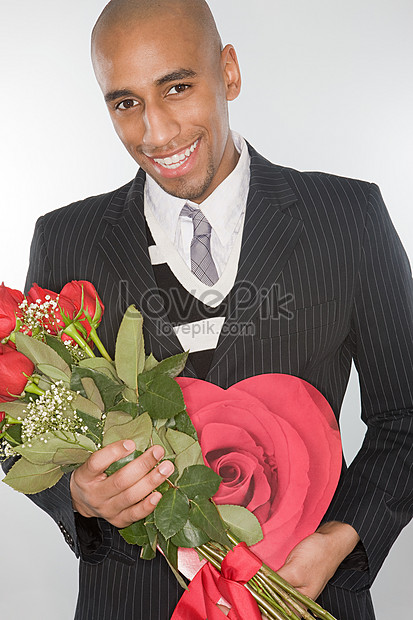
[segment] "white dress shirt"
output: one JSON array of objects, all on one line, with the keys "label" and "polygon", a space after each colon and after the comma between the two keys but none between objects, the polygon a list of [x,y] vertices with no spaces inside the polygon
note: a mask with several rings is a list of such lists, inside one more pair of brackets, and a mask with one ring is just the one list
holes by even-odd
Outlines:
[{"label": "white dress shirt", "polygon": [[[235,147],[240,154],[236,167],[212,193],[202,203],[198,204],[167,194],[148,174],[145,182],[144,205],[145,216],[155,244],[149,248],[152,265],[166,263],[187,291],[207,305],[217,307],[229,293],[235,282],[240,254],[243,229],[250,178],[250,158],[245,140],[238,133],[232,132]],[[211,254],[217,269],[219,280],[211,287],[201,282],[191,271],[190,247],[193,236],[193,223],[191,218],[180,215],[182,208],[186,204],[199,208],[211,224]],[[226,317],[216,317],[191,324],[186,324],[174,328],[184,350],[198,351],[215,347]]]}]

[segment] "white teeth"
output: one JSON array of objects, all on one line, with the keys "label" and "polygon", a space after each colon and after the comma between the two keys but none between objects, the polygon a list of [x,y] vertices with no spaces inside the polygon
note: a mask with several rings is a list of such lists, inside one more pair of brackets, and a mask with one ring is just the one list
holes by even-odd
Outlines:
[{"label": "white teeth", "polygon": [[199,140],[196,140],[196,142],[183,152],[179,154],[175,154],[171,157],[167,157],[163,159],[154,159],[155,162],[161,165],[166,168],[175,169],[181,166],[193,152],[197,146]]}]

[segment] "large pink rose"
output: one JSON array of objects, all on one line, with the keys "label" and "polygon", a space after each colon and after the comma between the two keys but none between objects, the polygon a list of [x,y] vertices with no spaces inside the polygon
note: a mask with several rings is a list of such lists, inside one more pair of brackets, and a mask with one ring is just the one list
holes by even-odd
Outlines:
[{"label": "large pink rose", "polygon": [[313,386],[294,376],[279,374],[267,374],[249,378],[225,390],[204,381],[185,378],[177,379],[182,389],[188,413],[197,431],[205,462],[223,478],[214,500],[218,504],[238,504],[246,507],[256,515],[263,529],[264,540],[253,546],[252,550],[275,571],[282,566],[288,554],[299,541],[315,531],[328,507],[337,485],[341,469],[342,454],[340,436],[334,415],[326,400]]}]

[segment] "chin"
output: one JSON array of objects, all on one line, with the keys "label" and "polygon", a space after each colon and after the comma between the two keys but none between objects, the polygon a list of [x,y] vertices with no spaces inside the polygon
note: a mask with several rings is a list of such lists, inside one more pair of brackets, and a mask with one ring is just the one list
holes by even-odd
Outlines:
[{"label": "chin", "polygon": [[200,198],[205,197],[205,198],[213,191],[208,192],[208,191],[212,184],[214,176],[214,172],[210,167],[207,172],[207,176],[202,180],[190,182],[183,178],[181,179],[177,179],[175,183],[165,183],[163,179],[152,177],[164,191],[171,195],[181,199],[189,200],[196,203]]}]

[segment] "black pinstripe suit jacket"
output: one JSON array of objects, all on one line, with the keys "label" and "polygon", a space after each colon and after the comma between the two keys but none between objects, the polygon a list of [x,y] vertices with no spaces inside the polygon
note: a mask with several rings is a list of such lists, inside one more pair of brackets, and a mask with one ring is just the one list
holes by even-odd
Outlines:
[{"label": "black pinstripe suit jacket", "polygon": [[[413,302],[411,269],[376,185],[320,173],[303,173],[271,164],[251,149],[251,180],[237,281],[231,294],[227,323],[218,343],[207,379],[225,388],[249,376],[272,371],[296,375],[312,383],[326,396],[338,418],[353,358],[361,381],[362,417],[368,428],[363,446],[348,470],[344,468],[339,487],[325,518],[350,523],[359,532],[368,557],[369,571],[340,568],[319,600],[341,620],[374,619],[368,589],[396,537],[412,515],[413,494],[412,469],[413,405]],[[32,245],[27,284],[34,282],[57,291],[71,279],[91,280],[96,286],[106,307],[100,333],[109,350],[113,350],[115,334],[126,306],[134,302],[145,314],[146,346],[159,360],[181,350],[161,303],[153,303],[156,286],[147,248],[143,210],[144,173],[140,170],[134,181],[113,192],[84,200],[46,215],[38,220]],[[31,498],[55,519],[71,547],[81,559],[79,599],[76,620],[168,619],[180,593],[162,560],[140,562],[137,549],[127,545],[107,522],[79,518],[76,529],[66,475],[56,487]],[[189,364],[184,374],[194,377],[194,370]]]}]

